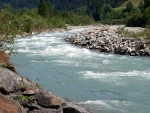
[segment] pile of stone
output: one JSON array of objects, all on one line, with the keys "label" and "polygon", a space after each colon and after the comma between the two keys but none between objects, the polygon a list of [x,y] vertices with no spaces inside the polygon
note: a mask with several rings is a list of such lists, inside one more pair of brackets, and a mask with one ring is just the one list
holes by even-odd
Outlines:
[{"label": "pile of stone", "polygon": [[83,108],[82,108],[68,101],[57,96],[36,84],[30,81],[11,71],[5,68],[0,67],[0,113],[90,113]]},{"label": "pile of stone", "polygon": [[145,42],[138,39],[125,37],[125,36],[118,33],[117,30],[111,29],[106,30],[100,29],[89,29],[72,35],[66,38],[65,40],[70,43],[73,44],[78,45],[84,47],[88,49],[96,50],[102,52],[112,53],[125,55],[138,56],[150,56],[150,43],[145,43]]}]

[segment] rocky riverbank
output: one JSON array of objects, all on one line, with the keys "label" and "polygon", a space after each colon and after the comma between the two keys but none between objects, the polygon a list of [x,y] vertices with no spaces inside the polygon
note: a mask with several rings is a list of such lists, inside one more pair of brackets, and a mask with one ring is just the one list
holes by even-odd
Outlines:
[{"label": "rocky riverbank", "polygon": [[[117,26],[107,26],[107,28],[103,26],[104,27],[99,26],[99,27],[92,26],[83,31],[72,35],[66,38],[65,40],[70,43],[73,44],[84,47],[88,49],[95,50],[101,52],[113,53],[118,54],[124,55],[139,56],[150,56],[150,41],[145,41],[135,38],[131,38],[124,36],[126,35],[120,34],[118,32]],[[142,28],[124,28],[127,30],[133,32],[139,32],[143,30]]]},{"label": "rocky riverbank", "polygon": [[26,33],[26,32],[19,34],[16,35],[16,38],[25,37],[33,35],[37,35],[41,33],[46,33],[47,32],[51,33],[50,32],[54,33],[55,32],[63,32],[67,30],[68,29],[60,28],[54,28],[52,29],[42,30],[31,32],[33,33]]},{"label": "rocky riverbank", "polygon": [[[30,81],[20,76],[14,68],[12,64],[10,62],[9,60],[9,56],[5,53],[1,53],[0,56],[0,65],[1,63],[0,70],[0,113],[89,113],[89,112],[82,108],[57,96],[47,90],[43,88],[37,84]],[[10,67],[9,64],[11,64],[11,69]]]}]

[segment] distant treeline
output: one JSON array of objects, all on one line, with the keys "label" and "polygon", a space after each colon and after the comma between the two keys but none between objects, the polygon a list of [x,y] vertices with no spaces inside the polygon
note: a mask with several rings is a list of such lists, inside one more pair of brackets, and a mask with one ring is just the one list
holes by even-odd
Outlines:
[{"label": "distant treeline", "polygon": [[[113,7],[115,7],[119,6],[125,1],[127,0],[50,0],[50,2],[51,2],[54,8],[54,9],[61,10],[71,10],[82,7],[90,5],[94,3],[109,4]],[[5,3],[6,5],[6,3],[11,5],[12,7],[16,9],[25,8],[29,8],[31,9],[37,7],[40,2],[40,0],[0,0],[0,4],[1,8]],[[46,2],[49,1],[49,0],[46,0]]]},{"label": "distant treeline", "polygon": [[66,24],[75,25],[81,25],[90,24],[95,21],[87,15],[83,15],[75,14],[71,12],[63,11],[54,11],[52,6],[50,2],[45,2],[44,0],[40,0],[40,2],[36,8],[31,9],[25,8],[19,9],[15,9],[9,4],[4,4],[0,10],[0,49],[6,50],[7,49],[3,43],[1,42],[2,40],[8,43],[13,43],[13,36],[14,38],[16,34],[31,33],[37,31],[43,31],[48,29],[59,28],[66,28]]},{"label": "distant treeline", "polygon": [[107,24],[125,24],[126,26],[133,27],[150,27],[150,0],[144,0],[142,1],[141,1],[139,5],[137,6],[139,7],[134,7],[133,3],[132,2],[128,2],[125,8],[122,8],[118,9],[120,8],[115,9],[113,8],[108,4],[102,6],[100,10],[95,13],[96,17],[97,20]]},{"label": "distant treeline", "polygon": [[[126,6],[126,8],[115,8],[121,6],[121,4],[125,2],[127,0],[0,0],[0,5],[2,9],[4,8],[4,4],[7,3],[11,4],[12,7],[18,11],[16,12],[23,12],[28,9],[28,13],[30,8],[32,10],[30,11],[36,15],[34,18],[32,15],[32,19],[35,18],[40,15],[40,17],[44,18],[48,18],[43,20],[51,22],[50,26],[56,26],[61,27],[59,26],[64,26],[64,24],[80,25],[84,24],[88,24],[92,22],[94,19],[94,21],[106,24],[124,24],[128,26],[136,26],[145,27],[150,24],[149,15],[150,10],[149,12],[150,3],[149,5],[150,0],[142,0],[139,5],[138,7],[134,7],[132,2],[128,2]],[[46,7],[44,6],[48,7],[43,12],[43,14],[38,13],[37,7],[38,7],[41,2],[52,5],[50,6],[52,7],[44,5],[40,7],[42,8]],[[46,10],[51,10],[51,9],[53,10],[49,12]],[[61,25],[57,25],[59,23],[60,21]],[[23,13],[18,13],[22,15]],[[55,23],[56,25],[53,25]],[[45,24],[48,25],[50,24]]]}]

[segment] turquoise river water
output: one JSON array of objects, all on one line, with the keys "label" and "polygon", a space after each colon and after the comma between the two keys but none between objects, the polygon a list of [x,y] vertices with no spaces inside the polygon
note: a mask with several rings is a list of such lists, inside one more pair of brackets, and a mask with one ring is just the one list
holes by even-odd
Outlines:
[{"label": "turquoise river water", "polygon": [[48,33],[42,33],[38,35],[31,36],[23,38],[16,39],[14,49],[20,52],[16,55],[11,56],[11,60],[17,70],[22,76],[31,80],[37,83],[46,88],[55,94],[61,97],[80,105],[84,107],[88,110],[93,113],[150,113],[150,57],[137,57],[125,56],[103,53],[92,51],[87,49],[72,45],[64,41],[64,39],[73,33],[84,30],[82,29],[74,29],[66,32]]}]

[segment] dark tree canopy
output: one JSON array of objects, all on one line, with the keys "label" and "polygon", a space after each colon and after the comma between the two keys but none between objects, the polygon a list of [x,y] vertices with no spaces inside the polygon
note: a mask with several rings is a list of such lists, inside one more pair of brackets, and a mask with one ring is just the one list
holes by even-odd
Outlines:
[{"label": "dark tree canopy", "polygon": [[38,14],[43,17],[47,17],[48,15],[48,7],[44,0],[40,0],[40,2],[38,8]]},{"label": "dark tree canopy", "polygon": [[52,5],[51,4],[49,0],[47,4],[48,10],[48,14],[50,17],[53,13]]},{"label": "dark tree canopy", "polygon": [[131,12],[133,9],[133,3],[132,2],[128,2],[126,6],[126,10],[127,12]]},{"label": "dark tree canopy", "polygon": [[[87,6],[93,4],[95,1],[95,3],[99,3],[99,2],[103,4],[106,3],[104,4],[109,4],[113,7],[115,7],[119,6],[125,1],[127,0],[51,0],[50,1],[52,4],[52,6],[53,6],[55,10],[67,10],[67,11],[75,9],[81,7]],[[0,0],[0,6],[2,7],[5,3],[10,4],[11,4],[13,8],[17,9],[22,8],[31,8],[29,9],[37,7],[40,2],[40,0]],[[48,1],[49,1],[50,0],[44,0],[47,2]]]},{"label": "dark tree canopy", "polygon": [[150,7],[150,0],[144,0],[144,4],[145,4],[144,8],[147,9],[145,8]]}]

